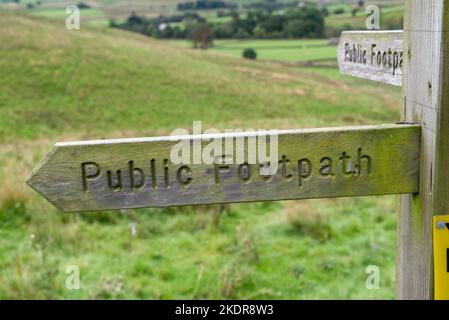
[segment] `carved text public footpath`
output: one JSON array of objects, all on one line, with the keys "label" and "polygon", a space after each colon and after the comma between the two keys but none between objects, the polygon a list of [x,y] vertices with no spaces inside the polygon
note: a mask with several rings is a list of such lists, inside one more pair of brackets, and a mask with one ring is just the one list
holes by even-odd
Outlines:
[{"label": "carved text public footpath", "polygon": [[[93,191],[94,188],[116,192],[151,190],[156,190],[160,188],[170,188],[174,181],[186,189],[195,183],[195,177],[192,170],[193,166],[184,165],[175,167],[170,165],[170,161],[166,159],[157,164],[155,159],[151,159],[140,167],[136,166],[135,161],[131,160],[120,168],[105,170],[100,163],[92,161],[80,163],[80,184],[85,192]],[[322,156],[318,164],[313,164],[311,160],[307,158],[293,160],[284,154],[279,161],[278,172],[279,177],[286,181],[295,180],[297,187],[303,187],[306,181],[316,175],[322,178],[332,178],[339,176],[350,178],[371,174],[373,163],[372,157],[362,153],[362,148],[358,148],[356,156],[352,158],[347,152],[343,152],[336,158]],[[234,174],[241,183],[249,183],[254,179],[261,179],[268,184],[273,179],[274,175],[264,175],[257,169],[270,164],[266,163],[257,165],[245,163],[238,165],[227,164],[219,161],[211,167],[203,168],[201,174],[206,176],[217,185],[225,183],[224,178]],[[105,184],[91,183],[95,181],[101,181]],[[204,181],[205,177],[201,177],[200,181]]]},{"label": "carved text public footpath", "polygon": [[403,31],[378,31],[374,32],[362,31],[355,31],[353,32],[343,32],[340,39],[337,54],[341,73],[397,86],[401,86],[402,82],[402,71],[404,59],[404,55],[402,39]]},{"label": "carved text public footpath", "polygon": [[367,48],[367,45],[362,43],[353,43],[345,42],[345,62],[349,62],[366,65],[369,63],[371,66],[379,68],[387,68],[394,75],[399,71],[397,70],[402,70],[403,62],[403,51],[395,49],[390,47],[382,49],[376,43],[372,43]]}]

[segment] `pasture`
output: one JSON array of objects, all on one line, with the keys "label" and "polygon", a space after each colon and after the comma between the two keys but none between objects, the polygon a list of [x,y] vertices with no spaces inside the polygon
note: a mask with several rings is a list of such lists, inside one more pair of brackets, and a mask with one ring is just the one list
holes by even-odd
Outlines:
[{"label": "pasture", "polygon": [[[235,57],[242,57],[242,53],[245,48],[252,48],[256,50],[257,54],[257,59],[263,60],[276,61],[299,62],[327,59],[332,60],[336,60],[336,46],[328,45],[328,40],[322,39],[308,39],[306,40],[214,40],[214,46],[208,50],[220,53]],[[192,45],[189,41],[179,40],[170,41],[170,42],[184,47],[191,47]]]},{"label": "pasture", "polygon": [[[175,128],[190,128],[193,120],[204,120],[204,127],[229,128],[292,128],[392,122],[400,117],[399,89],[340,76],[335,69],[302,69],[232,57],[217,53],[191,50],[121,31],[86,27],[79,31],[67,32],[59,22],[32,16],[0,13],[1,65],[4,75],[0,80],[0,139],[0,184],[3,191],[0,197],[0,229],[2,236],[0,255],[0,298],[205,298],[278,299],[361,298],[388,299],[394,297],[395,233],[396,196],[386,197],[278,202],[219,206],[197,206],[174,209],[145,209],[63,215],[22,184],[35,164],[56,141],[103,138],[150,136],[168,134]],[[75,264],[81,267],[81,290],[65,289],[66,266]],[[381,290],[367,290],[365,268],[370,265],[380,266],[382,278]]]}]

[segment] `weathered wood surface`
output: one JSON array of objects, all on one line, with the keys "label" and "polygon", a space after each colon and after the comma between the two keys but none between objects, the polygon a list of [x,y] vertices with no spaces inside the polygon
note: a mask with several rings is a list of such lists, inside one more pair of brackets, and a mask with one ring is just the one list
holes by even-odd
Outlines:
[{"label": "weathered wood surface", "polygon": [[339,42],[337,53],[338,62],[341,73],[365,79],[372,80],[396,86],[401,86],[402,80],[402,67],[404,55],[403,52],[403,31],[347,31],[342,33]]},{"label": "weathered wood surface", "polygon": [[406,0],[405,5],[404,46],[406,59],[404,57],[403,120],[416,122],[422,125],[420,194],[402,196],[400,213],[398,221],[397,287],[397,299],[433,299],[432,215],[448,215],[449,209],[449,68],[449,0]]},{"label": "weathered wood surface", "polygon": [[[47,156],[32,173],[27,183],[60,210],[69,212],[111,209],[257,201],[392,194],[418,192],[420,126],[406,125],[391,125],[279,131],[278,138],[278,153],[279,167],[276,174],[266,177],[260,175],[260,163],[242,169],[241,164],[219,165],[194,164],[174,165],[169,161],[171,148],[182,139],[193,144],[202,136],[166,137],[57,143]],[[256,135],[244,133],[229,135],[235,145],[237,136],[247,139]],[[120,170],[122,188],[118,187],[117,170]],[[201,141],[203,146],[210,142]]]}]

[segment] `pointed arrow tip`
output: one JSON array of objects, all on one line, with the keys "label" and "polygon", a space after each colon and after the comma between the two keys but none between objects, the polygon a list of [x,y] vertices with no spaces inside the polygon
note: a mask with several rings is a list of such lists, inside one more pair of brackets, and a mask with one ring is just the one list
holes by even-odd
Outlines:
[{"label": "pointed arrow tip", "polygon": [[34,180],[35,175],[35,171],[33,169],[33,172],[28,176],[24,182],[25,186],[26,185],[35,191],[39,193],[39,192],[35,187],[35,178]]},{"label": "pointed arrow tip", "polygon": [[56,153],[60,147],[56,143],[50,150],[47,154],[30,173],[24,182],[26,185],[42,196],[59,210],[63,211],[56,203],[49,198],[45,191],[45,188],[43,188],[45,180],[48,178],[49,180],[48,174],[44,168],[48,163],[51,158],[55,156]]}]

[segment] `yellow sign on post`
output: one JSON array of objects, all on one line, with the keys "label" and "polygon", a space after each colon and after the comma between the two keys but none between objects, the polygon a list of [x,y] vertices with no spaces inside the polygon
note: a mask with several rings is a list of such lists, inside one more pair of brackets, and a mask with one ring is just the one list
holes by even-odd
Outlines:
[{"label": "yellow sign on post", "polygon": [[434,216],[433,225],[434,249],[434,262],[435,300],[449,300],[449,215],[442,215],[438,216]]}]

